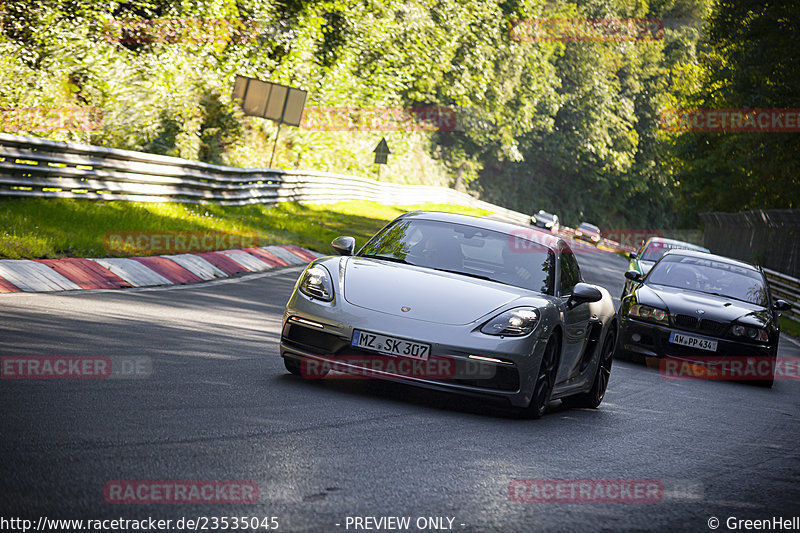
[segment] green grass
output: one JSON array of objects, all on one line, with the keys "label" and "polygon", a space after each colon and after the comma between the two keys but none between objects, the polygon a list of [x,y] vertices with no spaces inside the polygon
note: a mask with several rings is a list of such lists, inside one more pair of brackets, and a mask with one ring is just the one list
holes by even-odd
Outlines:
[{"label": "green grass", "polygon": [[797,338],[800,338],[800,322],[797,321],[789,317],[784,314],[782,314],[780,318],[780,323],[781,331],[790,335]]},{"label": "green grass", "polygon": [[[371,202],[357,201],[323,205],[302,205],[294,203],[284,203],[274,207],[260,205],[238,206],[162,203],[141,203],[59,199],[0,198],[0,258],[15,258],[103,257],[168,253],[161,250],[120,250],[118,246],[107,246],[107,235],[123,232],[146,232],[152,235],[169,235],[173,232],[214,232],[255,235],[255,245],[280,244],[296,244],[325,253],[331,252],[330,241],[340,234],[356,237],[358,247],[385,224],[403,212],[419,209],[454,212],[484,216],[488,211],[453,205],[426,204],[414,206],[386,206]],[[230,246],[213,246],[209,249],[225,248]]]}]

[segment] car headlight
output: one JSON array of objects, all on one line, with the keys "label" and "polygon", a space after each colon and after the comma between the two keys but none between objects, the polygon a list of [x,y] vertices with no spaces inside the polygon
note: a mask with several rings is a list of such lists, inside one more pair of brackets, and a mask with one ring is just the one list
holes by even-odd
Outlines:
[{"label": "car headlight", "polygon": [[523,336],[532,332],[536,327],[539,321],[539,314],[537,310],[533,308],[516,308],[504,312],[494,317],[482,326],[481,332],[491,335],[514,336]]},{"label": "car headlight", "polygon": [[759,328],[736,324],[731,327],[730,333],[735,337],[743,338],[748,340],[760,342],[767,342],[769,338],[767,331],[763,329]]},{"label": "car headlight", "polygon": [[641,304],[633,304],[629,310],[629,315],[643,320],[669,326],[669,313],[665,310]]},{"label": "car headlight", "polygon": [[310,297],[329,302],[333,300],[333,286],[330,275],[327,269],[323,266],[315,265],[305,270],[302,276],[299,286],[300,291]]},{"label": "car headlight", "polygon": [[600,237],[596,235],[594,235],[591,237],[592,241],[598,242],[600,241]]}]

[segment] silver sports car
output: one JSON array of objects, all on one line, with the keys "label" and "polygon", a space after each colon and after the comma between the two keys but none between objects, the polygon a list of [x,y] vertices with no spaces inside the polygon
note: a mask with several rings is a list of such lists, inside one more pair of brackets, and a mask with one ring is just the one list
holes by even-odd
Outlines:
[{"label": "silver sports car", "polygon": [[383,378],[439,390],[503,399],[532,418],[542,417],[549,400],[560,399],[570,406],[597,407],[606,393],[617,336],[618,319],[610,296],[605,289],[584,283],[576,259],[567,243],[560,237],[527,227],[484,218],[436,212],[415,212],[401,215],[373,236],[356,255],[354,238],[341,236],[331,243],[338,256],[326,256],[313,261],[300,276],[285,310],[280,348],[287,370],[307,378]]}]

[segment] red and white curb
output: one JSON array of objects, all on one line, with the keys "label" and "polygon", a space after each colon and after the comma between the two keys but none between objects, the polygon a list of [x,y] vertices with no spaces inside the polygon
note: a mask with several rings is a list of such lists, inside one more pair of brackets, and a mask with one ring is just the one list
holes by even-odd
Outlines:
[{"label": "red and white curb", "polygon": [[0,293],[19,292],[44,292],[89,289],[114,289],[195,283],[230,277],[234,275],[267,271],[275,268],[305,264],[322,255],[295,245],[280,245],[188,254],[118,258],[85,259],[77,258],[33,260],[0,260]]}]

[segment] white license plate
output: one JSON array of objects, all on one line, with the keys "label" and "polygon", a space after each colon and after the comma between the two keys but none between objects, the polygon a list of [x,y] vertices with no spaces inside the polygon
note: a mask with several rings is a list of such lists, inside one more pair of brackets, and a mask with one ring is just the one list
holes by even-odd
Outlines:
[{"label": "white license plate", "polygon": [[717,341],[686,335],[680,333],[672,332],[670,336],[670,342],[676,344],[694,348],[698,348],[703,350],[715,352],[717,349]]},{"label": "white license plate", "polygon": [[361,348],[371,350],[390,355],[406,357],[426,361],[430,353],[430,345],[411,341],[359,330],[354,330],[351,342],[352,345]]}]

